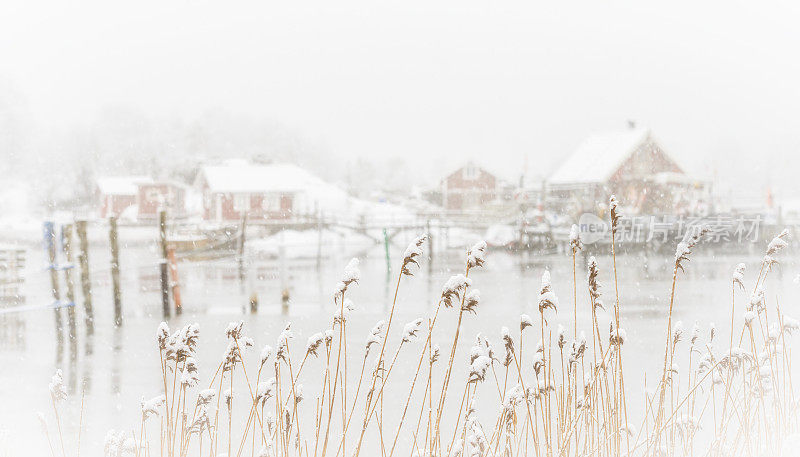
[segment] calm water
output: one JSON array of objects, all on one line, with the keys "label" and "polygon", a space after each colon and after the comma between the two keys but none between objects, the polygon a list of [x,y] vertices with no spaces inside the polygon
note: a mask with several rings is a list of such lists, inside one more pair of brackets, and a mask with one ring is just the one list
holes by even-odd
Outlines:
[{"label": "calm water", "polygon": [[[56,367],[62,367],[72,392],[62,411],[66,451],[74,455],[81,387],[85,386],[82,455],[101,455],[103,440],[109,428],[139,432],[139,399],[161,394],[159,362],[153,334],[161,318],[157,251],[149,241],[123,242],[121,261],[124,326],[114,329],[110,284],[109,256],[101,229],[93,229],[94,246],[90,254],[97,334],[90,340],[83,335],[82,309],[78,309],[78,350],[73,362],[67,347],[62,361],[57,363],[53,311],[42,310],[0,315],[0,454],[50,455],[35,414],[40,410],[47,416],[51,437],[56,433],[47,386]],[[289,320],[294,328],[293,358],[299,360],[308,335],[328,328],[333,310],[331,292],[352,252],[362,251],[361,280],[348,294],[357,307],[348,322],[350,399],[354,393],[366,335],[377,320],[385,318],[392,301],[399,259],[407,239],[391,248],[391,269],[388,273],[383,246],[346,246],[324,259],[318,270],[315,260],[247,258],[245,279],[241,280],[235,259],[179,263],[185,313],[168,321],[173,329],[188,322],[199,322],[202,332],[198,355],[205,383],[216,368],[226,345],[223,330],[229,321],[243,319],[258,348],[249,354],[254,363],[263,344],[275,345],[277,335]],[[507,325],[516,335],[521,312],[529,314],[539,323],[535,305],[541,274],[546,268],[552,271],[553,287],[561,302],[559,313],[549,318],[552,326],[563,323],[571,337],[573,325],[572,260],[565,256],[538,257],[489,252],[487,266],[470,274],[482,297],[477,316],[466,315],[448,402],[453,419],[463,390],[468,349],[478,331],[488,335],[498,348],[500,328]],[[628,333],[624,356],[629,399],[640,399],[646,371],[651,388],[660,369],[659,353],[663,351],[672,259],[629,255],[618,258],[622,325]],[[679,278],[674,318],[683,322],[688,335],[697,320],[707,340],[709,324],[715,322],[721,347],[728,337],[731,297],[731,273],[737,262],[748,262],[747,282],[755,281],[759,257],[705,256],[701,246]],[[424,262],[415,277],[403,279],[397,301],[397,310],[387,350],[393,354],[403,323],[431,314],[444,281],[452,274],[463,272],[463,254],[437,252],[432,263]],[[797,317],[800,287],[791,280],[800,270],[796,260],[785,254],[766,282],[770,307],[778,300],[787,314]],[[402,408],[423,342],[417,342],[400,352],[384,404],[387,412]],[[30,246],[23,294],[28,305],[50,303],[49,275],[43,268],[44,256],[39,247]],[[300,383],[305,381],[306,399],[301,413],[306,419],[306,438],[310,438],[316,391],[324,369],[324,359],[307,361]],[[591,335],[589,306],[585,286],[585,258],[578,258],[578,327]],[[488,380],[479,390],[479,407],[487,422],[493,421],[498,408],[495,382]],[[451,345],[456,313],[445,309],[433,334],[445,354]],[[605,302],[611,307],[614,293],[610,256],[598,255]],[[234,415],[246,414],[248,392],[241,372],[236,374]],[[401,455],[408,455],[407,447],[418,416],[410,414],[401,435]],[[628,400],[633,423],[640,424],[642,402]],[[252,292],[258,293],[260,306],[257,314],[244,313]],[[537,332],[525,333],[526,360],[538,340]],[[748,296],[737,291],[737,321],[742,313]],[[397,414],[387,414],[386,435],[393,435]],[[281,292],[286,287],[291,292],[288,310],[281,307]],[[420,401],[425,384],[420,384],[411,408]],[[609,315],[601,315],[601,329],[606,329]],[[157,435],[158,423],[152,423],[150,435]],[[82,301],[76,284],[79,308]]]}]

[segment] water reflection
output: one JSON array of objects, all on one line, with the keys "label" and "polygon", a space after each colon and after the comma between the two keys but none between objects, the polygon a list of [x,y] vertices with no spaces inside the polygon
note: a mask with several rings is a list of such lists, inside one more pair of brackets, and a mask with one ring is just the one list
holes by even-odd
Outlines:
[{"label": "water reflection", "polygon": [[111,393],[118,394],[121,392],[121,383],[122,375],[121,368],[123,365],[123,349],[124,329],[120,326],[115,326],[112,332],[111,371],[110,375],[111,387]]},{"label": "water reflection", "polygon": [[[19,395],[36,399],[44,393],[53,367],[37,364],[36,359],[50,361],[54,347],[57,355],[56,367],[63,368],[69,391],[79,396],[83,388],[95,404],[119,406],[135,413],[139,396],[158,392],[161,385],[150,369],[158,364],[158,356],[151,343],[153,333],[161,317],[157,263],[148,267],[123,269],[124,281],[126,328],[113,328],[110,285],[103,277],[109,270],[93,269],[97,287],[96,338],[90,338],[78,327],[78,354],[71,344],[61,344],[49,310],[0,316],[0,356],[5,364],[15,366],[15,377],[25,380]],[[297,320],[297,331],[301,338],[330,324],[332,308],[331,292],[351,255],[325,259],[317,269],[315,259],[246,259],[240,272],[235,258],[193,263],[181,262],[179,271],[186,312],[178,321],[200,323],[203,332],[201,364],[214,367],[225,341],[219,334],[229,320],[247,319],[257,344],[272,343],[287,319]],[[465,323],[465,345],[470,345],[476,332],[486,332],[496,336],[501,326],[515,326],[521,313],[532,314],[543,269],[551,269],[554,289],[563,303],[553,324],[571,322],[573,316],[572,256],[562,256],[516,255],[495,251],[489,254],[486,267],[470,274],[485,301],[478,318]],[[650,253],[619,255],[618,260],[622,314],[630,338],[631,356],[629,368],[635,374],[648,369],[648,350],[663,343],[660,332],[650,331],[665,315],[673,257]],[[676,317],[689,325],[697,319],[705,326],[715,320],[724,334],[722,323],[730,319],[730,272],[741,259],[737,256],[719,257],[697,255],[679,278]],[[415,317],[425,317],[436,304],[442,285],[450,275],[464,273],[464,253],[436,251],[413,277],[403,279],[396,309],[401,323]],[[397,278],[397,256],[393,257],[395,272],[387,276],[383,246],[361,260],[362,277],[350,296],[357,306],[352,325],[354,338],[360,338],[390,307]],[[770,274],[768,290],[787,304],[799,298],[800,289],[790,283],[797,266],[788,255]],[[576,260],[579,329],[590,329],[585,284],[588,253],[581,253]],[[51,302],[48,271],[31,274],[26,291],[29,301]],[[614,292],[610,256],[598,256],[605,297],[610,305]],[[748,269],[751,284],[757,274],[759,257],[750,258]],[[259,308],[253,315],[247,306],[252,296],[257,299]],[[15,387],[13,375],[0,373],[0,380]],[[115,422],[118,409],[104,413],[103,419]],[[138,255],[142,263],[150,262],[150,251],[142,250]],[[137,277],[140,285],[152,280],[153,289],[137,287]],[[138,252],[129,250],[125,258],[133,262]],[[105,265],[108,259],[96,254],[92,258]],[[442,314],[444,330],[452,314]],[[0,422],[11,414],[0,411]],[[433,240],[443,246],[443,235]],[[102,436],[91,437],[102,443]]]},{"label": "water reflection", "polygon": [[18,314],[0,314],[0,347],[5,350],[18,351],[25,351],[26,347],[26,329],[25,320]]}]

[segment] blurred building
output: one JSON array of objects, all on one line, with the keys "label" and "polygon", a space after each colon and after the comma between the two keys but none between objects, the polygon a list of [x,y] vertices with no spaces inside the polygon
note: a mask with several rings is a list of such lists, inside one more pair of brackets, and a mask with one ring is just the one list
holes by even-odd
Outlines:
[{"label": "blurred building", "polygon": [[147,176],[116,176],[114,177],[101,177],[96,180],[96,194],[99,205],[99,216],[103,218],[113,216],[134,221],[151,221],[157,218],[159,209],[163,208],[167,210],[170,218],[186,216],[186,185],[176,181],[168,180],[162,180],[156,181]]},{"label": "blurred building", "polygon": [[134,207],[137,203],[138,188],[139,184],[148,184],[153,182],[152,178],[145,176],[117,176],[113,177],[100,177],[96,179],[95,193],[98,204],[100,218],[106,218],[112,216],[118,217],[129,208]]},{"label": "blurred building", "polygon": [[195,180],[195,187],[201,191],[203,196],[203,220],[222,222],[239,221],[246,214],[249,220],[265,219],[269,220],[290,218],[293,210],[295,197],[302,189],[300,184],[304,181],[298,178],[298,174],[305,172],[292,164],[257,164],[236,160],[217,165],[202,166]]},{"label": "blurred building", "polygon": [[159,210],[163,208],[167,211],[169,218],[180,218],[186,216],[186,199],[187,187],[185,184],[171,180],[161,180],[150,182],[144,182],[137,184],[137,220],[142,221],[157,220]]},{"label": "blurred building", "polygon": [[548,206],[560,208],[576,213],[596,211],[598,202],[604,203],[613,193],[623,205],[635,213],[658,213],[691,214],[707,212],[709,203],[709,183],[687,175],[682,168],[664,149],[647,129],[632,128],[624,131],[603,133],[589,137],[575,151],[553,174],[547,181]]},{"label": "blurred building", "polygon": [[448,210],[461,210],[478,208],[497,199],[500,188],[497,177],[491,173],[473,163],[469,162],[444,178],[441,183],[441,205]]}]

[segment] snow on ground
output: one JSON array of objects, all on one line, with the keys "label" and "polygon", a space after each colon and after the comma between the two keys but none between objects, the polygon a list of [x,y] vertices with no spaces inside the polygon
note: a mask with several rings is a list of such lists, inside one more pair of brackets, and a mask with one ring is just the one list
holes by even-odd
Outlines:
[{"label": "snow on ground", "polygon": [[348,231],[337,231],[325,229],[321,232],[314,230],[305,231],[285,230],[266,238],[246,240],[245,251],[263,258],[277,258],[281,256],[281,252],[283,248],[285,257],[290,259],[305,258],[316,258],[320,244],[321,246],[321,256],[328,257],[343,253],[353,253],[376,246],[375,240],[366,236]]},{"label": "snow on ground", "polygon": [[295,195],[293,212],[298,216],[315,215],[321,212],[324,217],[352,221],[358,220],[362,218],[395,220],[413,217],[413,213],[405,208],[385,202],[373,202],[352,197],[341,187],[327,182],[299,166],[287,163],[267,164],[255,164],[240,160],[231,160],[222,164],[203,166],[198,180],[206,182],[211,191],[220,193],[245,194],[291,193]]}]

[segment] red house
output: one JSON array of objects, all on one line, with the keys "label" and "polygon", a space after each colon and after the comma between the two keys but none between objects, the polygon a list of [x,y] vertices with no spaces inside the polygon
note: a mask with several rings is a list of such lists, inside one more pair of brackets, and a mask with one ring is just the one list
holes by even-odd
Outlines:
[{"label": "red house", "polygon": [[104,218],[112,216],[119,217],[127,209],[137,204],[138,185],[152,183],[152,179],[145,176],[120,176],[118,177],[101,177],[96,180],[96,195],[98,200],[99,206],[100,217]]},{"label": "red house", "polygon": [[168,213],[170,218],[186,216],[186,186],[181,183],[173,181],[152,181],[150,182],[141,182],[137,184],[136,202],[138,207],[137,215],[137,219],[141,221],[154,220],[158,217],[159,209],[164,208]]},{"label": "red house", "polygon": [[547,182],[551,201],[558,206],[571,205],[576,212],[593,210],[598,202],[605,202],[612,193],[633,210],[640,212],[675,212],[680,209],[701,206],[707,203],[707,183],[686,175],[682,169],[655,139],[649,130],[632,128],[627,130],[594,135],[585,140],[570,157],[565,160]]},{"label": "red house", "polygon": [[292,217],[295,209],[297,197],[304,189],[304,184],[307,180],[308,174],[297,166],[286,164],[254,164],[243,161],[231,161],[221,165],[211,165],[202,167],[195,181],[195,187],[201,191],[203,196],[203,218],[209,221],[226,222],[239,221],[245,213],[250,221],[267,220],[285,220]]},{"label": "red house", "polygon": [[496,199],[498,195],[498,180],[494,175],[470,162],[447,176],[442,182],[442,205],[449,210],[460,210],[480,207]]}]

